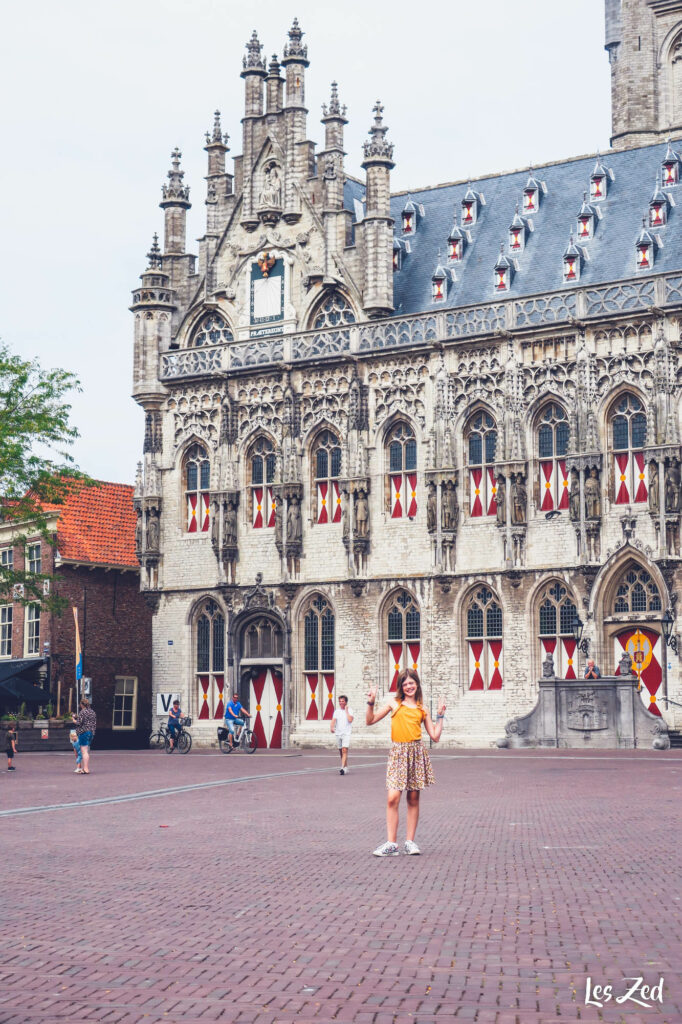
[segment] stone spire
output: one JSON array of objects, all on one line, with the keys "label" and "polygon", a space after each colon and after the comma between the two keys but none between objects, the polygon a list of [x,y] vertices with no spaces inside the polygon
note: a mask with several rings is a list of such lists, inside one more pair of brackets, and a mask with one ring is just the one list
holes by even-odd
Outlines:
[{"label": "stone spire", "polygon": [[387,127],[383,123],[383,107],[378,99],[374,107],[374,122],[369,131],[370,140],[364,143],[364,158],[362,166],[366,173],[366,213],[363,221],[366,257],[363,305],[368,315],[374,317],[385,315],[393,311],[393,272],[392,268],[393,250],[393,222],[390,209],[390,172],[393,167],[393,145],[386,140]]},{"label": "stone spire", "polygon": [[247,52],[243,59],[243,68],[241,75],[245,82],[245,114],[246,118],[262,116],[263,111],[263,81],[267,75],[264,59],[261,54],[262,48],[255,30],[246,45]]},{"label": "stone spire", "polygon": [[164,252],[168,254],[184,254],[186,245],[186,212],[191,206],[189,199],[189,187],[183,183],[184,173],[179,166],[182,154],[176,146],[171,155],[171,169],[167,172],[168,182],[162,186],[162,200],[160,204],[165,213]]},{"label": "stone spire", "polygon": [[387,142],[386,137],[388,127],[383,124],[383,107],[378,99],[373,109],[375,117],[373,124],[369,130],[370,140],[363,145],[364,153],[363,169],[370,163],[382,162],[390,169],[394,166],[392,159],[394,147],[392,143]]},{"label": "stone spire", "polygon": [[268,73],[266,81],[266,113],[276,113],[281,111],[283,103],[283,94],[284,82],[280,74],[280,64],[276,54],[273,54],[268,68]]},{"label": "stone spire", "polygon": [[222,134],[221,121],[221,114],[220,110],[215,110],[214,115],[214,121],[212,133],[209,131],[206,132],[206,149],[213,145],[217,145],[226,150],[229,148],[227,145],[230,136],[226,133]]},{"label": "stone spire", "polygon": [[150,250],[147,254],[148,261],[148,269],[152,271],[161,270],[162,266],[162,258],[160,249],[158,243],[158,234],[154,233],[153,238],[153,242]]},{"label": "stone spire", "polygon": [[321,120],[325,128],[325,148],[319,156],[320,162],[324,169],[323,174],[326,189],[325,200],[325,206],[329,209],[343,209],[343,188],[344,182],[343,165],[345,153],[344,148],[344,127],[347,123],[345,104],[342,108],[339,102],[337,83],[332,81],[331,90],[331,100],[328,108],[326,104],[322,105],[323,116]]},{"label": "stone spire", "polygon": [[243,58],[243,73],[258,72],[265,72],[265,63],[261,53],[263,46],[260,44],[256,30],[254,29],[251,37],[246,45],[247,53]]},{"label": "stone spire", "polygon": [[304,63],[307,67],[309,63],[307,59],[307,45],[302,44],[302,37],[304,33],[301,29],[297,18],[295,17],[291,28],[288,33],[289,43],[285,45],[283,52],[283,58],[286,60],[296,59],[297,62]]}]

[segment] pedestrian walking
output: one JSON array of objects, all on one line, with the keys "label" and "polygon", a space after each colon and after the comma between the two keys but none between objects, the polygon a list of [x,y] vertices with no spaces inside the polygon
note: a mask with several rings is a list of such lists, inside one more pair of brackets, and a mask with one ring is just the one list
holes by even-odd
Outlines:
[{"label": "pedestrian walking", "polygon": [[83,772],[82,768],[83,758],[77,731],[74,729],[70,731],[69,738],[73,749],[76,755],[76,763],[75,774],[82,774]]},{"label": "pedestrian walking", "polygon": [[6,734],[6,752],[8,764],[7,770],[12,771],[16,770],[12,762],[17,752],[17,744],[18,738],[17,736],[16,725],[8,722],[8,728]]},{"label": "pedestrian walking", "polygon": [[345,775],[349,772],[347,761],[354,715],[348,704],[348,697],[342,694],[338,699],[338,708],[334,711],[331,722],[331,732],[336,735],[341,762],[340,774]]},{"label": "pedestrian walking", "polygon": [[407,791],[407,822],[404,852],[407,856],[421,853],[414,840],[419,818],[420,791],[435,782],[429,755],[422,742],[422,723],[433,742],[438,742],[441,737],[446,707],[444,703],[440,706],[434,723],[428,711],[424,708],[422,691],[418,673],[411,668],[401,672],[398,678],[395,696],[391,695],[382,709],[375,713],[376,689],[371,689],[367,696],[366,725],[371,726],[391,714],[391,734],[392,744],[387,765],[386,786],[388,791],[386,816],[387,841],[372,852],[379,857],[400,855],[397,843],[400,798],[403,791]]},{"label": "pedestrian walking", "polygon": [[80,774],[89,774],[90,747],[96,731],[96,715],[87,698],[80,698],[78,715],[72,715],[76,728],[79,746],[82,757],[82,769]]}]

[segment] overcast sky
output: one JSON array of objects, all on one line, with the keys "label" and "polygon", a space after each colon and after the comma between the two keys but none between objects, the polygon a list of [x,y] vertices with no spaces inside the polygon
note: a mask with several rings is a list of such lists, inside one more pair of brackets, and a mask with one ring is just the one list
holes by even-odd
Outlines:
[{"label": "overcast sky", "polygon": [[264,0],[250,5],[224,0],[35,0],[6,7],[0,46],[3,157],[0,171],[3,233],[0,308],[0,337],[21,355],[73,370],[83,383],[83,393],[73,398],[73,419],[82,436],[73,448],[78,464],[96,478],[131,483],[142,446],[142,414],[131,398],[133,322],[128,307],[155,230],[162,236],[163,218],[158,203],[172,148],[179,145],[193,204],[188,221],[189,241],[204,233],[204,135],[219,107],[233,156],[241,151],[242,81],[239,76],[245,41],[256,27],[267,59],[281,52],[293,17],[298,16],[308,48],[307,92],[309,137],[322,143],[321,107],[335,78],[350,121],[346,131],[347,169],[360,175],[361,149],[376,98],[383,100],[396,162],[391,188],[401,190],[566,158],[608,147],[610,122],[609,67],[603,50],[603,0],[575,0],[570,6],[538,0],[445,0],[428,5],[392,0],[348,0],[330,5],[314,0]]}]

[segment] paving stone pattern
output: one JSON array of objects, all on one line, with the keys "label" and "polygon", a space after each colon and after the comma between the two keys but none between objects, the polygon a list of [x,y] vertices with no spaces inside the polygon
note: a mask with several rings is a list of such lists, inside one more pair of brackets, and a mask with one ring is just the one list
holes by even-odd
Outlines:
[{"label": "paving stone pattern", "polygon": [[[384,837],[384,752],[355,754],[349,776],[339,777],[335,752],[168,756],[159,752],[95,752],[90,778],[73,775],[70,755],[19,755],[16,772],[0,778],[0,824],[3,840],[0,1024],[148,1024],[220,1021],[229,1024],[440,1024],[448,1020],[498,1024],[540,1024],[547,1021],[668,1022],[682,1021],[679,806],[682,789],[682,752],[573,753],[508,751],[434,755],[437,785],[422,797],[421,857],[374,859],[370,852]],[[651,984],[664,977],[663,1003],[651,1009],[608,1003],[602,1010],[584,1005],[586,977],[624,992],[622,977],[641,975]],[[165,796],[110,802],[122,795],[162,790]],[[57,803],[77,805],[34,813],[7,813]]]}]

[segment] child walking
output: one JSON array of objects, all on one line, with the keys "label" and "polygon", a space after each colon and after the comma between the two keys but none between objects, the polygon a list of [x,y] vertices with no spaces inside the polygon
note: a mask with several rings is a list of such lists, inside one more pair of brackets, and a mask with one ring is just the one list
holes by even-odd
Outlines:
[{"label": "child walking", "polygon": [[17,752],[17,736],[16,725],[9,723],[6,734],[6,753],[8,764],[7,770],[12,771],[16,770],[13,764],[13,760]]},{"label": "child walking", "polygon": [[429,713],[423,706],[423,697],[419,676],[415,670],[408,669],[401,672],[398,678],[395,696],[391,695],[383,708],[375,713],[376,689],[370,690],[367,696],[366,725],[374,725],[390,713],[392,745],[388,760],[386,782],[388,792],[386,813],[387,841],[374,850],[373,854],[379,857],[399,855],[397,840],[400,798],[403,790],[407,791],[407,822],[404,854],[417,856],[420,851],[414,840],[418,823],[420,790],[435,782],[429,755],[422,742],[422,722],[431,739],[437,743],[441,736],[446,707],[443,703],[438,711],[435,725]]}]

